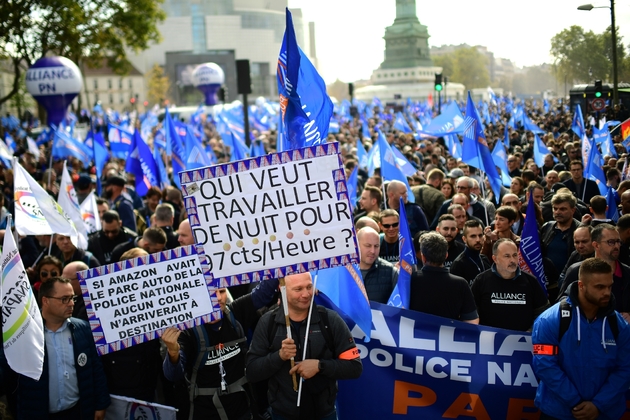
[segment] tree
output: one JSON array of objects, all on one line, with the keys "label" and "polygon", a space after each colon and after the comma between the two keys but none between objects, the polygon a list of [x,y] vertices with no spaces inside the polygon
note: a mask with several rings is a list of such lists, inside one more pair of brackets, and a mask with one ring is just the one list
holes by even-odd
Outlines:
[{"label": "tree", "polygon": [[148,91],[147,94],[149,104],[158,104],[162,105],[163,101],[167,98],[168,92],[170,88],[170,82],[168,76],[165,76],[163,68],[157,64],[155,64],[150,71],[146,73]]},{"label": "tree", "polygon": [[[596,34],[592,31],[585,32],[583,28],[576,26],[572,26],[560,32],[551,39],[551,48],[550,53],[554,57],[557,70],[556,75],[558,81],[564,82],[565,78],[569,83],[588,82],[598,79],[611,82],[613,78],[612,61],[612,41],[610,26],[603,34]],[[620,74],[625,70],[625,50],[621,37],[617,36],[617,52]],[[592,78],[589,74],[589,69],[592,73]]]},{"label": "tree", "polygon": [[434,65],[438,67],[442,67],[442,72],[443,76],[449,77],[449,78],[453,76],[454,70],[454,53],[448,53],[441,55],[433,56],[432,58]]},{"label": "tree", "polygon": [[487,57],[482,54],[474,47],[457,49],[454,54],[454,64],[453,81],[461,83],[465,85],[466,89],[470,90],[476,88],[483,88],[489,86],[490,80],[488,68]]},{"label": "tree", "polygon": [[72,60],[80,67],[84,63],[97,66],[106,58],[107,64],[119,74],[127,74],[131,67],[126,55],[129,50],[137,52],[148,48],[151,42],[158,42],[162,39],[156,25],[167,17],[160,6],[163,0],[4,0],[0,12],[0,58],[8,59],[12,64],[15,76],[13,86],[6,96],[0,98],[0,106],[18,92],[22,73],[40,58],[50,54],[64,56]]}]

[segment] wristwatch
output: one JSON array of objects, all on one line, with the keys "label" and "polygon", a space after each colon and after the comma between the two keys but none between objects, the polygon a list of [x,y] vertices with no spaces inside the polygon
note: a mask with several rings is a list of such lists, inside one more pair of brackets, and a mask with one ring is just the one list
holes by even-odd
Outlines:
[{"label": "wristwatch", "polygon": [[323,373],[324,369],[324,364],[322,360],[320,360],[319,359],[318,364],[319,373]]}]

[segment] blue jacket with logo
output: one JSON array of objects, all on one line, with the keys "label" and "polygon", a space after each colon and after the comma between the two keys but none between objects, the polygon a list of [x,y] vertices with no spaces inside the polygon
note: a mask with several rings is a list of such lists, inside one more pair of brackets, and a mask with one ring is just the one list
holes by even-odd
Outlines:
[{"label": "blue jacket with logo", "polygon": [[[620,314],[614,311],[615,302],[612,294],[608,307],[600,309],[595,319],[589,322],[579,307],[578,300],[578,286],[575,282],[569,288],[568,302],[572,310],[570,326],[559,342],[560,317],[569,315],[560,313],[559,302],[541,314],[534,324],[532,339],[534,347],[533,368],[540,381],[534,404],[544,413],[558,419],[574,419],[571,409],[583,401],[591,401],[600,411],[599,419],[619,419],[626,410],[625,392],[630,387],[630,327]],[[616,315],[619,333],[615,339],[608,320],[610,314]]]}]

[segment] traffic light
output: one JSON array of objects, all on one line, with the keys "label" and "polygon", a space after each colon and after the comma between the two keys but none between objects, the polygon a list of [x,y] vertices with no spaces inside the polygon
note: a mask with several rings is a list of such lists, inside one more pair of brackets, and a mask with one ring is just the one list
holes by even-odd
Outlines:
[{"label": "traffic light", "polygon": [[149,105],[149,102],[145,100],[143,104],[145,108],[146,107]]},{"label": "traffic light", "polygon": [[602,81],[600,80],[595,80],[595,97],[598,98],[602,97]]},{"label": "traffic light", "polygon": [[349,83],[348,86],[348,90],[350,98],[351,97],[353,97],[354,91],[354,85],[353,83]]},{"label": "traffic light", "polygon": [[440,92],[443,90],[443,86],[442,75],[440,72],[439,74],[435,74],[435,91]]},{"label": "traffic light", "polygon": [[134,103],[135,105],[136,99],[135,97],[131,97],[130,99],[130,103],[133,105]]}]

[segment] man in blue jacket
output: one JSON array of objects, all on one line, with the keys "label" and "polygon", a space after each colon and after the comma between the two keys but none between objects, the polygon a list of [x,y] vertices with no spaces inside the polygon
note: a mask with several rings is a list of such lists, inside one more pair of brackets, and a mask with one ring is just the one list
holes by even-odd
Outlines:
[{"label": "man in blue jacket", "polygon": [[42,313],[45,323],[45,357],[42,375],[39,382],[10,371],[4,359],[2,365],[3,380],[6,385],[7,395],[11,411],[16,419],[87,419],[102,420],[110,403],[110,398],[102,365],[96,349],[89,324],[81,319],[71,317],[74,305],[75,295],[69,279],[56,277],[42,284],[39,292],[42,305]]},{"label": "man in blue jacket", "polygon": [[533,368],[540,381],[534,404],[542,411],[540,419],[619,419],[626,410],[625,392],[630,387],[630,327],[619,313],[614,310],[615,304],[612,292],[613,276],[611,265],[599,258],[588,258],[580,266],[578,282],[571,284],[566,302],[560,302],[542,313],[535,323],[532,335],[533,349]]}]

